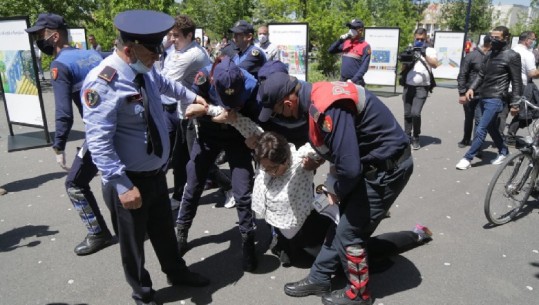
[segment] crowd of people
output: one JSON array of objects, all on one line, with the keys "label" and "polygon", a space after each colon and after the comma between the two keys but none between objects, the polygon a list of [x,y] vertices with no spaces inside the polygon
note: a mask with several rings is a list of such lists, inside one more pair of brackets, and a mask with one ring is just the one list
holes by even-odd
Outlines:
[{"label": "crowd of people", "polygon": [[[372,52],[363,35],[365,25],[358,18],[346,23],[347,32],[339,37],[327,52],[343,54],[340,81],[308,83],[288,74],[287,66],[280,62],[276,46],[269,41],[268,26],[255,27],[245,20],[237,21],[219,43],[216,54],[202,45],[211,43],[206,37],[197,42],[195,22],[187,15],[171,16],[156,11],[136,10],[119,13],[113,21],[118,33],[112,54],[103,53],[92,35],[92,50],[78,50],[68,45],[67,24],[61,16],[44,12],[27,31],[41,52],[53,56],[51,79],[55,101],[55,134],[53,148],[57,163],[68,172],[65,185],[67,194],[86,228],[86,238],[73,249],[77,255],[89,255],[113,244],[118,240],[124,272],[136,304],[156,304],[149,271],[145,269],[144,240],[149,238],[170,285],[207,286],[211,281],[203,275],[190,271],[182,257],[189,249],[189,231],[194,221],[201,196],[209,181],[217,182],[227,207],[236,207],[243,259],[237,266],[247,272],[256,271],[258,264],[256,240],[272,239],[271,251],[287,266],[306,256],[315,261],[305,278],[285,285],[283,292],[292,297],[320,295],[323,304],[360,305],[372,304],[369,270],[372,261],[418,247],[432,241],[432,231],[418,223],[411,230],[372,236],[406,186],[413,172],[412,150],[420,149],[421,111],[435,84],[431,71],[438,66],[437,53],[427,40],[426,30],[419,28],[414,33],[414,47],[418,52],[415,60],[403,68],[404,130],[381,99],[363,87]],[[517,129],[529,123],[531,117],[519,112],[517,101],[522,94],[537,93],[530,80],[539,75],[530,55],[536,38],[533,32],[524,32],[515,51],[508,49],[509,29],[500,25],[493,30],[480,47],[466,55],[459,76],[459,102],[465,106],[464,134],[459,147],[472,146],[456,168],[467,169],[481,150],[488,130],[500,152],[493,164],[500,164],[509,152],[506,143],[515,138]],[[64,153],[74,118],[73,104],[83,118],[86,133],[85,142],[70,167]],[[111,214],[111,231],[99,210],[98,201],[88,185],[99,170],[101,174],[103,199]],[[271,236],[257,236],[256,215],[271,227]],[[331,290],[332,275],[344,273],[347,285],[342,289]],[[316,170],[328,176],[315,198],[314,176]],[[224,150],[230,170],[229,177],[215,163]],[[506,138],[499,133],[505,125],[504,109],[514,115]],[[166,176],[169,169],[173,177],[173,194],[169,197]],[[331,218],[319,212],[321,204],[336,210]],[[327,161],[330,170],[323,173],[320,166]],[[174,224],[172,210],[179,212]]]}]

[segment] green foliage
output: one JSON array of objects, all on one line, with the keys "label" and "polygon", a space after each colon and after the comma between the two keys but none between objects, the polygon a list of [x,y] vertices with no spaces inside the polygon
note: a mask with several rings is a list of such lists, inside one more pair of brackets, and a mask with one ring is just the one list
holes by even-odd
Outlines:
[{"label": "green foliage", "polygon": [[1,2],[0,9],[0,17],[19,16],[30,16],[30,23],[33,24],[36,20],[38,15],[41,13],[49,12],[58,14],[64,17],[69,26],[74,27],[82,26],[84,22],[92,20],[91,12],[95,10],[96,6],[96,1],[92,0],[70,0],[68,4],[64,1],[54,0],[11,0]]},{"label": "green foliage", "polygon": [[[472,2],[469,27],[469,32],[478,35],[487,32],[491,29],[491,25],[493,14],[492,0],[474,0]],[[464,31],[465,28],[466,14],[468,0],[443,0],[440,2],[444,5],[441,10],[443,25],[454,31]]]}]

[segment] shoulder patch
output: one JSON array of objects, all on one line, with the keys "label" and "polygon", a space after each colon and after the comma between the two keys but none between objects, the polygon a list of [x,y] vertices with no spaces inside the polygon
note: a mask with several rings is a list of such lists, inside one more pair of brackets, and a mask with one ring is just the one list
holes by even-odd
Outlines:
[{"label": "shoulder patch", "polygon": [[99,73],[98,77],[103,79],[108,82],[111,82],[116,73],[116,70],[113,68],[109,66],[107,66]]},{"label": "shoulder patch", "polygon": [[207,78],[205,74],[201,71],[199,71],[196,75],[195,77],[194,84],[198,86],[200,86],[207,82]]},{"label": "shoulder patch", "polygon": [[254,48],[253,49],[251,52],[251,55],[254,56],[258,56],[260,55],[260,51],[258,49]]},{"label": "shoulder patch", "polygon": [[58,76],[58,68],[52,68],[51,71],[51,78],[54,80],[56,80]]},{"label": "shoulder patch", "polygon": [[323,131],[328,132],[328,133],[332,131],[333,124],[332,120],[330,116],[325,116],[323,123],[322,121],[322,126],[321,126]]},{"label": "shoulder patch", "polygon": [[100,101],[100,97],[96,90],[90,89],[86,89],[83,94],[84,100],[87,106],[91,108],[95,107],[99,102]]}]

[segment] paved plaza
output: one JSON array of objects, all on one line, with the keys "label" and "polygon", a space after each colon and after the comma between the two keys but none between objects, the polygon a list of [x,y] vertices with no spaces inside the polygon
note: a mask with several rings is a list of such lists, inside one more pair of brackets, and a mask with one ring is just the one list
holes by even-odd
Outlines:
[{"label": "paved plaza", "polygon": [[[487,186],[496,168],[488,162],[495,158],[497,152],[491,146],[483,153],[483,159],[475,159],[471,170],[457,171],[454,166],[466,152],[456,146],[462,136],[463,114],[462,106],[457,104],[457,89],[437,87],[428,99],[423,111],[423,133],[420,139],[422,148],[413,152],[415,168],[409,183],[391,210],[391,217],[383,221],[376,233],[410,230],[417,222],[427,226],[435,233],[431,243],[392,258],[393,266],[370,277],[376,305],[511,305],[539,304],[539,216],[537,206],[525,217],[500,227],[489,227],[483,212],[483,202]],[[134,304],[122,270],[118,244],[90,256],[77,257],[72,250],[85,236],[85,229],[67,197],[64,188],[65,172],[57,165],[51,148],[40,148],[8,153],[8,131],[4,102],[0,99],[0,183],[9,193],[0,197],[0,304],[11,305],[83,305],[107,305]],[[255,273],[244,273],[241,269],[241,238],[236,226],[237,214],[235,210],[214,207],[219,200],[214,190],[206,191],[189,236],[192,248],[184,257],[192,269],[211,278],[211,285],[204,288],[181,288],[168,286],[149,242],[146,243],[146,266],[152,277],[157,300],[166,304],[269,305],[321,305],[320,297],[292,298],[285,295],[282,288],[285,283],[303,278],[308,272],[308,266],[281,267],[277,258],[264,250],[266,228],[260,223],[257,235],[260,264]],[[82,120],[77,117],[66,151],[68,158],[72,159],[84,136]],[[49,82],[44,82],[43,87],[48,126],[54,131],[54,104]],[[402,96],[381,97],[402,124],[403,118]],[[91,183],[109,225],[110,217],[101,197],[100,176]],[[14,125],[14,135],[23,135],[37,130]],[[323,169],[318,171],[317,182],[323,181]],[[333,288],[341,288],[343,283],[337,280]],[[170,188],[173,177],[170,172],[168,178]]]}]

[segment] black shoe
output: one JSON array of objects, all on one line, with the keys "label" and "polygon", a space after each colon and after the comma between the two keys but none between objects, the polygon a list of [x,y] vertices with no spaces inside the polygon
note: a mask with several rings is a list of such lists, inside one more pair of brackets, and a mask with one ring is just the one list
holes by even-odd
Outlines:
[{"label": "black shoe", "polygon": [[413,150],[417,150],[420,149],[421,146],[420,145],[419,137],[413,137],[411,141],[411,146]]},{"label": "black shoe", "polygon": [[296,297],[303,297],[311,295],[319,295],[330,292],[331,288],[331,284],[319,283],[314,283],[310,281],[308,277],[307,277],[297,282],[289,283],[285,284],[284,289],[285,294],[289,296]]},{"label": "black shoe", "polygon": [[178,224],[177,225],[177,231],[176,235],[177,241],[178,250],[181,257],[183,257],[188,250],[188,234],[189,228],[185,226]]},{"label": "black shoe", "polygon": [[82,242],[75,247],[74,251],[76,255],[82,256],[92,254],[111,245],[115,243],[113,236],[108,232],[103,232],[96,234],[88,234]]},{"label": "black shoe", "polygon": [[353,300],[349,298],[346,294],[346,288],[334,291],[327,293],[322,296],[322,303],[325,305],[372,305],[372,299],[364,300],[359,296]]},{"label": "black shoe", "polygon": [[177,275],[173,276],[167,276],[167,284],[174,286],[184,286],[199,287],[203,287],[209,285],[210,281],[209,279],[197,273],[193,272],[188,269]]},{"label": "black shoe", "polygon": [[468,140],[463,140],[459,142],[458,141],[458,146],[459,148],[463,148],[470,145],[470,141]]}]

